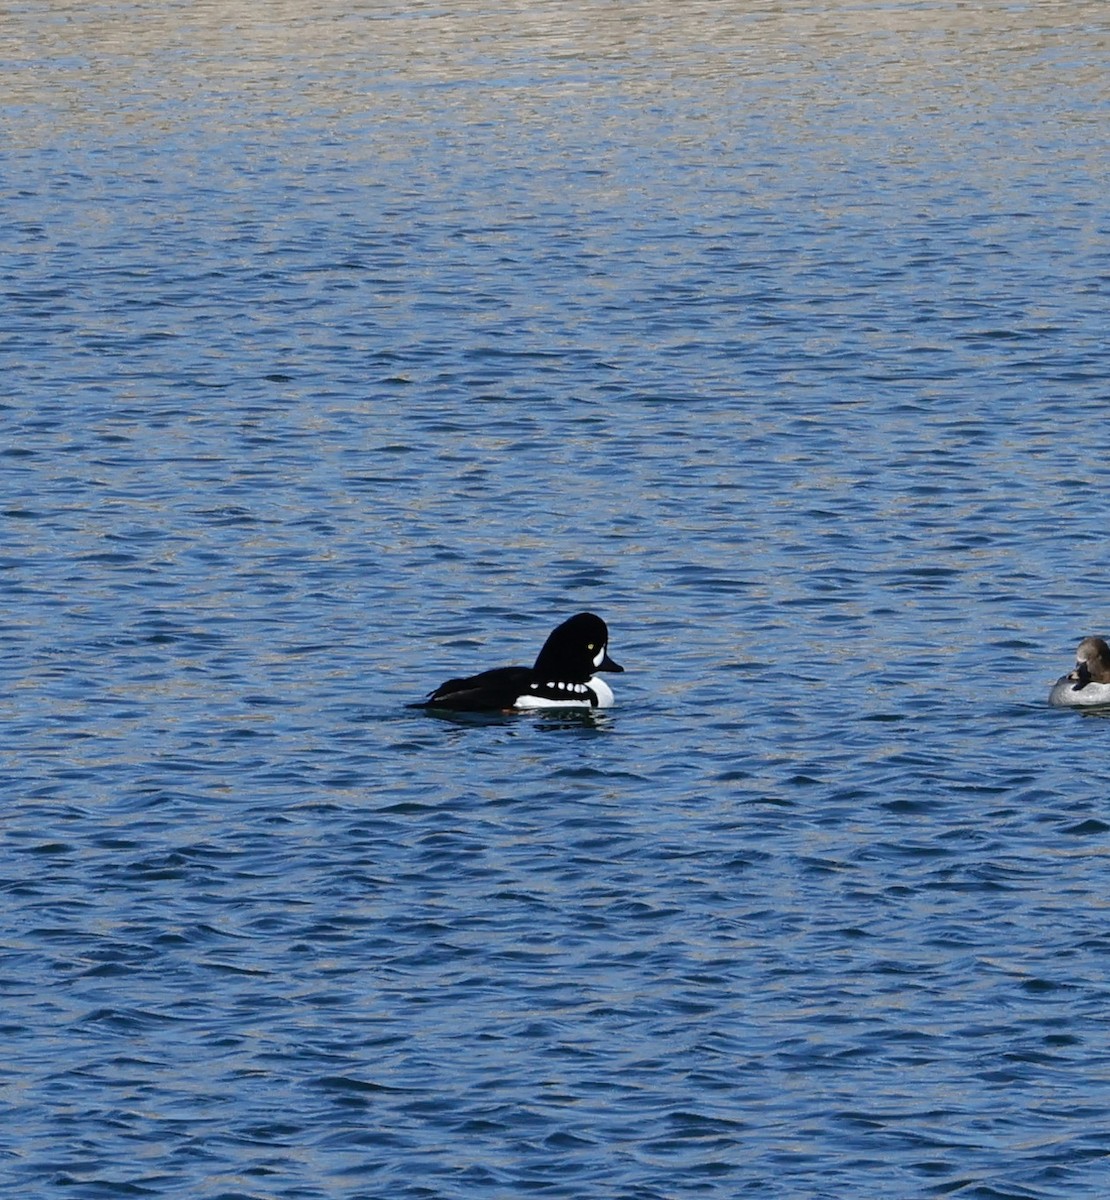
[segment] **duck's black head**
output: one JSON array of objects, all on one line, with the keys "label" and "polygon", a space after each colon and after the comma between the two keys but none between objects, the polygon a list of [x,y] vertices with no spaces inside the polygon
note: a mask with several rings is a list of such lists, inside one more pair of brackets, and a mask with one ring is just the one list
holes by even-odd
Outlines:
[{"label": "duck's black head", "polygon": [[607,652],[608,630],[605,622],[593,613],[584,612],[576,615],[559,625],[549,636],[535,662],[533,671],[550,679],[571,682],[585,682],[597,671],[623,672],[624,668],[610,658]]}]

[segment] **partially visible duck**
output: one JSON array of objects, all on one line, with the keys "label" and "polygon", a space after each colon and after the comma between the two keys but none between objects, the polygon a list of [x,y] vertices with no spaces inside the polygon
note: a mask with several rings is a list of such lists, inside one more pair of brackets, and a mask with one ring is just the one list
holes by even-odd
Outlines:
[{"label": "partially visible duck", "polygon": [[596,677],[595,671],[623,672],[624,668],[608,657],[608,630],[604,621],[593,613],[580,613],[564,622],[551,632],[532,667],[516,666],[493,668],[472,676],[448,680],[430,693],[424,701],[412,706],[474,712],[539,708],[606,708],[614,703],[613,693],[606,682]]},{"label": "partially visible duck", "polygon": [[1057,706],[1080,707],[1100,705],[1110,705],[1110,647],[1102,637],[1086,637],[1080,643],[1076,652],[1076,667],[1072,672],[1060,678],[1051,689],[1049,703]]}]

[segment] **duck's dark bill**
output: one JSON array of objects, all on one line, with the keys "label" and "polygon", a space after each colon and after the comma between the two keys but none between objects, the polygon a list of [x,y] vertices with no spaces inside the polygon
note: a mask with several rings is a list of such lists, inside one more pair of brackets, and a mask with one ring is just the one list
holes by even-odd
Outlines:
[{"label": "duck's dark bill", "polygon": [[1086,662],[1077,665],[1076,670],[1068,677],[1075,680],[1074,692],[1081,690],[1091,682],[1091,675]]}]

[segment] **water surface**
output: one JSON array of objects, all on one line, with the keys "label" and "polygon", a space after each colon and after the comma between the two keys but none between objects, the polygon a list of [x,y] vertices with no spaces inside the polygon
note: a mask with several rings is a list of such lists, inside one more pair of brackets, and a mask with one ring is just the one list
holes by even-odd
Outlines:
[{"label": "water surface", "polygon": [[[0,1178],[15,1195],[301,1198],[495,1197],[1068,1198],[1105,1195],[1108,1105],[1105,723],[1043,703],[1082,635],[1108,632],[1105,572],[1108,23],[1102,3],[621,4],[509,6],[16,4],[0,24],[0,334],[3,888]],[[403,707],[453,673],[532,658],[554,623],[586,607],[610,621],[618,708],[596,716],[436,718]]]}]

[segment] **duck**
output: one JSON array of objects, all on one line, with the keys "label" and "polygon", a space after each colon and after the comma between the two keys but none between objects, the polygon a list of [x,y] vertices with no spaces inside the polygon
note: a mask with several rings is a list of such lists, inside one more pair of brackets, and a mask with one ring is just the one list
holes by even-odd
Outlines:
[{"label": "duck", "polygon": [[612,688],[594,672],[624,673],[624,669],[608,655],[609,630],[604,620],[592,612],[581,612],[564,621],[549,634],[532,667],[518,666],[495,667],[471,676],[449,679],[429,693],[426,698],[410,707],[472,712],[538,709],[595,709],[612,707],[614,700]]},{"label": "duck", "polygon": [[1073,671],[1057,680],[1050,692],[1049,703],[1057,706],[1068,707],[1085,707],[1110,704],[1110,647],[1102,637],[1086,637],[1080,642],[1076,652],[1076,666]]}]

